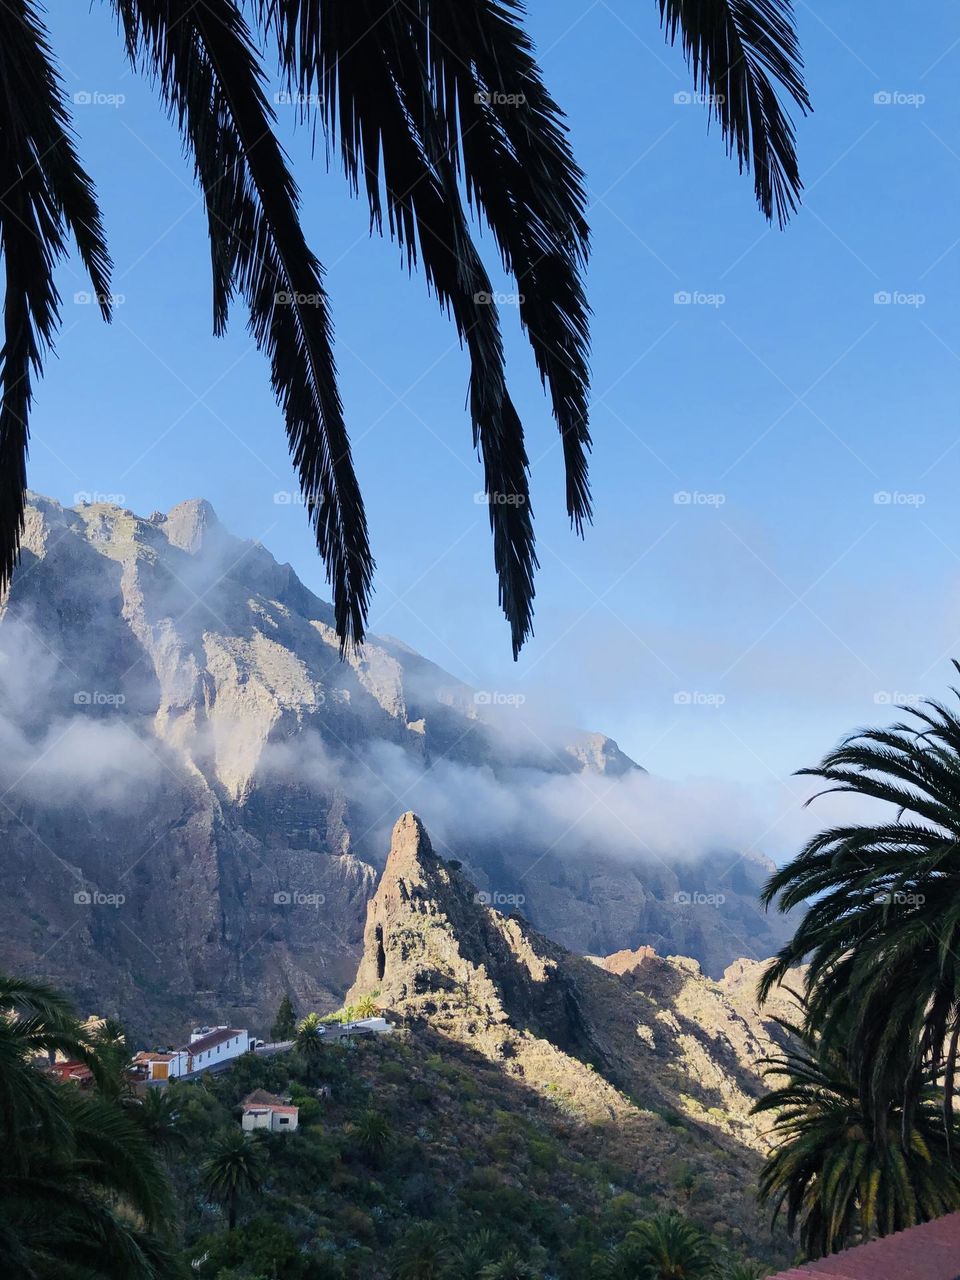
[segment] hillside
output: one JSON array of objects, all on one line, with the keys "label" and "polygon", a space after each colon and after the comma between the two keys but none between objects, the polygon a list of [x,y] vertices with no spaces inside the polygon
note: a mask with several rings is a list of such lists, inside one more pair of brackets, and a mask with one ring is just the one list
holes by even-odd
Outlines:
[{"label": "hillside", "polygon": [[7,890],[0,908],[0,965],[40,974],[69,990],[83,1009],[116,1015],[153,1036],[179,1034],[184,1022],[225,1019],[259,1028],[287,989],[308,1005],[329,1009],[339,1004],[357,966],[365,914],[396,814],[413,801],[424,815],[440,847],[455,851],[473,880],[495,902],[518,900],[535,926],[573,951],[598,955],[651,943],[661,953],[689,954],[715,977],[742,954],[771,955],[783,937],[784,921],[760,913],[755,896],[770,864],[723,848],[651,848],[644,815],[651,803],[647,775],[603,734],[545,728],[496,691],[473,691],[396,640],[372,636],[362,651],[341,663],[330,609],[260,545],[232,538],[202,499],[144,518],[106,503],[70,508],[33,496],[27,514],[23,556],[0,620],[0,853]]},{"label": "hillside", "polygon": [[189,1260],[200,1258],[200,1280],[212,1280],[226,1267],[251,1276],[250,1251],[289,1255],[295,1274],[370,1278],[399,1274],[391,1266],[420,1228],[448,1251],[443,1276],[461,1274],[458,1253],[474,1245],[492,1260],[515,1250],[535,1274],[573,1280],[594,1274],[594,1256],[620,1239],[631,1222],[662,1209],[678,1209],[707,1230],[721,1259],[752,1258],[767,1264],[786,1263],[794,1251],[756,1206],[754,1181],[767,1143],[749,1108],[761,1089],[758,1060],[774,1046],[770,1014],[789,1002],[781,992],[762,1018],[752,1000],[759,965],[740,961],[718,982],[702,976],[696,963],[640,952],[591,961],[569,953],[515,917],[504,917],[484,903],[457,863],[438,857],[420,820],[409,812],[397,822],[380,885],[368,909],[364,949],[350,1001],[372,996],[398,1030],[390,1036],[326,1045],[312,1068],[296,1054],[269,1060],[248,1058],[203,1090],[174,1086],[199,1145],[253,1085],[288,1091],[303,1109],[300,1133],[269,1140],[270,1178],[238,1240],[225,1240],[196,1186],[195,1159],[187,1160],[183,1197]]}]

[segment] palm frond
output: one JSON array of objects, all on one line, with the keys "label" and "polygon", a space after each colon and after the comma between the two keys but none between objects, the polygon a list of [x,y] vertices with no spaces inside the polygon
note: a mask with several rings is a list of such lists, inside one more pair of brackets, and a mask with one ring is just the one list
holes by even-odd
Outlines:
[{"label": "palm frond", "polygon": [[262,23],[274,30],[291,93],[302,103],[316,103],[330,145],[339,152],[351,187],[365,190],[373,227],[382,230],[386,208],[388,230],[401,247],[409,270],[419,263],[441,306],[451,314],[471,360],[470,408],[475,440],[482,457],[501,603],[511,625],[514,656],[531,631],[536,560],[522,423],[506,390],[503,348],[493,286],[474,245],[460,193],[461,176],[469,202],[491,227],[505,268],[517,282],[516,301],[558,421],[566,461],[568,513],[579,532],[591,515],[587,470],[588,314],[579,271],[588,249],[582,177],[569,151],[559,110],[545,90],[513,2],[417,0],[398,5],[387,0],[357,0],[347,7],[332,0],[259,0]]},{"label": "palm frond", "polygon": [[238,291],[249,305],[251,332],[271,360],[272,386],[285,416],[289,445],[318,546],[332,586],[336,625],[342,648],[363,640],[374,568],[362,498],[354,471],[332,353],[332,328],[319,262],[308,247],[299,220],[298,191],[273,132],[275,113],[266,98],[262,68],[243,15],[230,0],[210,0],[185,7],[167,0],[114,0],[134,62],[156,71],[160,89],[192,153],[206,204],[213,256],[215,328],[223,328],[230,298]]},{"label": "palm frond", "polygon": [[53,66],[47,36],[32,0],[11,0],[0,7],[0,249],[4,265],[3,341],[0,360],[0,589],[9,582],[17,561],[24,518],[27,455],[34,377],[38,377],[60,321],[60,300],[53,278],[54,267],[66,254],[68,233],[73,235],[105,318],[109,318],[109,261],[93,185],[81,166],[71,138],[71,124],[59,77]]},{"label": "palm frond", "polygon": [[698,93],[704,96],[711,116],[719,122],[730,155],[736,155],[741,172],[752,167],[757,202],[765,217],[783,227],[798,205],[802,187],[796,154],[794,128],[777,92],[780,88],[804,115],[812,109],[803,78],[803,66],[790,0],[658,0],[662,25],[671,44],[679,38]]}]

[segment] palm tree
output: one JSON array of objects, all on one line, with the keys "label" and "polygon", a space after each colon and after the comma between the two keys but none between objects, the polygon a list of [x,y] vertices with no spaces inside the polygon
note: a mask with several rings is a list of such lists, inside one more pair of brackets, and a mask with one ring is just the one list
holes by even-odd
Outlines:
[{"label": "palm tree", "polygon": [[924,1079],[941,1079],[946,1142],[951,1150],[960,1022],[960,717],[945,705],[932,701],[904,709],[906,717],[887,729],[862,730],[848,737],[816,767],[801,772],[827,781],[828,788],[887,803],[876,821],[831,827],[812,838],[798,856],[771,877],[762,894],[767,905],[777,898],[779,909],[805,908],[793,937],[765,972],[759,991],[763,999],[792,966],[809,959],[806,982],[808,1028],[833,1039],[842,1025],[851,1068],[867,1107],[881,1123],[894,1096],[899,1095],[902,1148],[906,1153]]},{"label": "palm tree", "polygon": [[480,1272],[480,1280],[537,1280],[537,1273],[534,1267],[524,1259],[516,1248],[510,1247],[503,1252],[499,1258],[486,1264]]},{"label": "palm tree", "polygon": [[132,1109],[133,1117],[154,1148],[161,1153],[169,1153],[186,1145],[186,1133],[177,1106],[176,1097],[168,1088],[148,1088],[138,1107]]},{"label": "palm tree", "polygon": [[451,1274],[456,1276],[458,1280],[482,1280],[483,1269],[500,1254],[501,1247],[497,1236],[488,1229],[480,1229],[468,1238],[458,1253]]},{"label": "palm tree", "polygon": [[[343,645],[363,638],[374,564],[336,376],[330,310],[320,267],[300,224],[298,190],[274,131],[275,113],[266,93],[265,59],[278,59],[286,95],[323,129],[355,193],[364,188],[374,228],[388,227],[411,270],[418,257],[439,305],[452,317],[471,362],[469,397],[474,443],[481,454],[501,597],[516,652],[530,631],[536,561],[523,426],[507,390],[503,346],[492,283],[472,238],[464,198],[489,225],[505,269],[516,282],[521,319],[559,428],[566,465],[566,512],[579,533],[592,515],[588,475],[588,310],[581,277],[588,250],[587,194],[567,140],[564,117],[543,82],[516,0],[204,0],[112,0],[132,66],[154,79],[163,104],[176,120],[203,192],[211,247],[214,331],[222,334],[234,299],[243,301],[255,341],[267,357],[305,503],[333,589],[336,629]],[[72,236],[103,313],[109,320],[111,263],[94,187],[74,148],[71,115],[36,0],[6,0],[0,7],[0,138],[0,232],[6,273],[0,386],[0,589],[13,573],[23,524],[28,422],[34,384],[60,322],[54,272]],[[752,166],[757,199],[765,216],[784,224],[801,191],[791,125],[777,93],[808,110],[790,0],[658,0],[668,42],[680,41],[687,64],[741,169]]]},{"label": "palm tree", "polygon": [[106,1073],[99,1086],[102,1091],[116,1098],[131,1097],[132,1089],[126,1073],[130,1063],[130,1056],[125,1029],[117,1020],[107,1018],[91,1032],[90,1040],[98,1058],[104,1066]]},{"label": "palm tree", "polygon": [[68,1127],[67,1136],[54,1147],[42,1138],[36,1142],[24,1168],[12,1168],[4,1153],[0,1153],[0,1254],[5,1260],[5,1275],[29,1280],[58,1273],[129,1280],[158,1280],[175,1272],[172,1255],[165,1239],[172,1217],[172,1198],[165,1175],[127,1113],[113,1100],[95,1095],[84,1098],[72,1085],[60,1085],[62,1112]]},{"label": "palm tree", "polygon": [[357,1018],[364,1019],[376,1016],[379,1011],[379,1007],[373,994],[366,994],[359,999],[354,1007],[354,1011]]},{"label": "palm tree", "polygon": [[227,1206],[228,1214],[228,1229],[233,1230],[236,1226],[239,1203],[243,1195],[256,1193],[262,1185],[264,1176],[264,1154],[258,1140],[246,1136],[241,1129],[231,1128],[220,1136],[201,1170],[201,1178],[209,1198]]},{"label": "palm tree", "polygon": [[392,1144],[393,1136],[389,1121],[382,1113],[372,1110],[367,1110],[361,1114],[351,1127],[352,1136],[361,1153],[369,1160],[376,1162],[380,1160]]},{"label": "palm tree", "polygon": [[773,1115],[776,1144],[762,1170],[759,1187],[761,1200],[772,1205],[774,1221],[784,1208],[790,1233],[798,1226],[800,1245],[807,1258],[816,1258],[856,1242],[897,1231],[960,1207],[960,1177],[950,1166],[942,1118],[931,1090],[920,1094],[904,1150],[897,1138],[902,1122],[897,1107],[889,1105],[881,1117],[871,1116],[864,1107],[842,1038],[835,1045],[816,1040],[790,1024],[776,1020],[793,1038],[793,1046],[765,1062],[765,1075],[776,1077],[776,1086],[754,1106],[754,1113]]},{"label": "palm tree", "polygon": [[418,1223],[409,1228],[395,1247],[390,1273],[391,1280],[439,1280],[449,1274],[448,1267],[456,1256],[449,1240],[434,1224]]},{"label": "palm tree", "polygon": [[84,1096],[71,1084],[59,1084],[37,1067],[55,1054],[87,1063],[99,1084],[110,1079],[110,1067],[103,1062],[62,996],[42,984],[0,976],[0,1180],[0,1255],[5,1259],[5,1275],[31,1278],[59,1273],[147,1280],[170,1273],[172,1262],[162,1237],[172,1217],[170,1186],[142,1134],[109,1090]]},{"label": "palm tree", "polygon": [[39,1129],[51,1145],[57,1146],[67,1137],[68,1125],[61,1105],[63,1096],[51,1079],[36,1069],[37,1063],[60,1056],[66,1060],[79,1060],[91,1068],[102,1083],[107,1073],[65,998],[46,985],[0,975],[0,1125],[3,1135],[4,1155],[14,1166],[25,1164],[33,1149],[27,1140]]},{"label": "palm tree", "polygon": [[317,1066],[324,1051],[324,1030],[318,1014],[314,1012],[306,1016],[297,1027],[295,1040],[296,1048],[311,1075]]},{"label": "palm tree", "polygon": [[704,1280],[713,1275],[716,1264],[715,1250],[703,1229],[676,1212],[665,1212],[637,1222],[630,1230],[621,1244],[594,1259],[592,1270],[593,1280]]}]

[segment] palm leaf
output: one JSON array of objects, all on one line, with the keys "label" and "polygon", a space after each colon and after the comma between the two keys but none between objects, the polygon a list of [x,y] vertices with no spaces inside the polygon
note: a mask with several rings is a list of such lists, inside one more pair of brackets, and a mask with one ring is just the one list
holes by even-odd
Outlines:
[{"label": "palm leaf", "polygon": [[671,44],[680,38],[683,53],[693,74],[696,90],[705,96],[712,117],[719,122],[729,154],[736,155],[741,171],[752,166],[757,202],[765,217],[783,226],[797,206],[802,188],[796,154],[794,128],[778,96],[778,86],[804,114],[812,109],[803,78],[803,65],[790,0],[658,0],[662,23]]},{"label": "palm leaf", "polygon": [[105,317],[109,318],[109,261],[93,185],[80,164],[71,139],[71,124],[59,78],[53,67],[47,37],[32,0],[10,0],[0,6],[0,226],[0,243],[5,275],[2,346],[0,358],[0,588],[8,584],[18,558],[24,516],[27,453],[34,378],[41,373],[43,361],[59,325],[59,297],[53,278],[54,267],[67,253],[67,233],[72,233]]},{"label": "palm leaf", "polygon": [[156,71],[160,89],[191,150],[206,202],[214,269],[215,328],[224,326],[228,302],[236,290],[247,300],[253,337],[270,358],[273,388],[285,416],[289,445],[320,552],[332,585],[336,625],[342,648],[363,639],[374,568],[362,499],[353,467],[332,352],[332,329],[319,263],[308,247],[300,225],[297,189],[273,132],[274,113],[265,96],[263,72],[243,16],[230,0],[206,0],[205,4],[184,6],[168,0],[114,0],[133,61]]}]

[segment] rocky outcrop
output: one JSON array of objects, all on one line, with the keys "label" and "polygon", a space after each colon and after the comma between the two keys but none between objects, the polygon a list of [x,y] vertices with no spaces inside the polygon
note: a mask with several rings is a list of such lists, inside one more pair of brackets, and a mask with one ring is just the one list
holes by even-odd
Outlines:
[{"label": "rocky outcrop", "polygon": [[418,816],[408,812],[397,822],[380,884],[368,907],[362,959],[348,1001],[371,995],[382,1008],[411,1025],[421,1021],[495,1060],[525,1080],[564,1089],[590,1114],[629,1115],[632,1109],[673,1110],[744,1146],[765,1150],[764,1129],[749,1113],[762,1088],[762,1060],[774,1050],[777,1034],[772,1015],[789,1007],[789,995],[778,991],[769,1010],[758,1011],[754,994],[763,965],[740,960],[719,983],[703,975],[697,963],[681,957],[658,957],[650,948],[594,960],[574,955],[537,932],[521,918],[494,910],[466,877],[460,864],[438,857]]},{"label": "rocky outcrop", "polygon": [[[163,1035],[181,1034],[184,1021],[226,1020],[265,1026],[285,989],[322,1011],[338,1005],[356,967],[365,916],[400,800],[409,794],[428,819],[438,849],[457,852],[466,872],[495,905],[513,899],[536,928],[576,952],[598,954],[643,944],[691,955],[716,976],[750,944],[760,958],[776,949],[784,934],[756,908],[756,891],[769,867],[751,858],[691,856],[674,866],[625,847],[613,858],[588,822],[571,828],[584,842],[551,849],[555,836],[529,817],[529,805],[589,778],[620,787],[646,775],[603,734],[514,732],[523,726],[499,720],[501,696],[470,689],[397,641],[376,636],[342,662],[331,609],[260,545],[233,538],[202,498],[144,518],[105,502],[66,508],[46,498],[30,498],[21,564],[0,610],[0,856],[7,891],[0,903],[0,965],[37,972],[71,990],[83,1004]],[[697,893],[724,903],[722,909],[697,909]]]},{"label": "rocky outcrop", "polygon": [[[768,1145],[765,1126],[750,1111],[762,1089],[762,1059],[775,1049],[777,1029],[768,1010],[758,1011],[754,995],[762,964],[738,961],[719,982],[704,976],[695,961],[658,956],[649,948],[592,960],[569,953],[518,918],[496,911],[468,879],[460,862],[438,857],[418,816],[407,812],[396,824],[381,882],[368,907],[362,959],[348,1001],[371,996],[391,1020],[408,1029],[415,1044],[438,1041],[474,1061],[478,1054],[523,1089],[532,1090],[553,1104],[568,1123],[601,1133],[662,1205],[684,1189],[695,1197],[688,1210],[712,1230],[764,1257],[778,1256],[784,1241],[772,1242],[751,1188]],[[789,994],[778,990],[771,1001],[775,1009],[789,1009]]]}]

